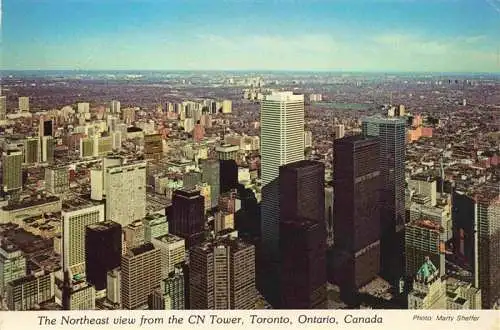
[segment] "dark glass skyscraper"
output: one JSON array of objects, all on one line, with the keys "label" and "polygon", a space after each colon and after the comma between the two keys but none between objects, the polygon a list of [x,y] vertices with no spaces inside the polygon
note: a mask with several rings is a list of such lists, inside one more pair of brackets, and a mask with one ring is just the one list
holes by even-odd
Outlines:
[{"label": "dark glass skyscraper", "polygon": [[279,240],[280,244],[281,266],[280,281],[281,287],[277,288],[280,292],[280,308],[289,309],[317,309],[326,307],[326,228],[324,220],[324,179],[325,173],[323,164],[318,162],[304,160],[285,165],[280,167],[279,185],[280,189],[280,235]]},{"label": "dark glass skyscraper", "polygon": [[396,284],[404,274],[404,236],[405,214],[405,154],[406,132],[406,121],[399,117],[390,117],[375,116],[362,119],[362,128],[364,136],[378,137],[380,149],[380,172],[382,180],[381,199],[381,267],[382,275],[393,284]]},{"label": "dark glass skyscraper", "polygon": [[340,253],[342,261],[338,263],[337,276],[341,291],[344,297],[352,298],[359,288],[378,275],[380,268],[380,215],[379,204],[380,178],[379,145],[377,139],[360,136],[352,136],[335,140],[334,177],[334,190],[339,192],[334,199],[334,209],[335,247]]},{"label": "dark glass skyscraper", "polygon": [[234,189],[238,188],[238,166],[234,160],[220,160],[220,193],[224,193]]},{"label": "dark glass skyscraper", "polygon": [[115,268],[120,267],[120,263],[122,251],[122,233],[120,224],[110,221],[93,224],[86,227],[85,238],[85,257],[87,281],[95,286],[96,290],[101,290],[106,288],[107,282],[107,272]]},{"label": "dark glass skyscraper", "polygon": [[173,194],[172,200],[171,219],[169,222],[169,232],[185,239],[186,245],[188,248],[202,242],[203,238],[204,222],[204,198],[198,190],[176,190]]}]

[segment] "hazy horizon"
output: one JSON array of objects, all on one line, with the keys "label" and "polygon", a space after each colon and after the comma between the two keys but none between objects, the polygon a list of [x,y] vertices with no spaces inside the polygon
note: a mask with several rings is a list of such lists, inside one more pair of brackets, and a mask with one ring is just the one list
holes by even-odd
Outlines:
[{"label": "hazy horizon", "polygon": [[219,1],[183,0],[108,0],[104,1],[86,0],[75,1],[53,0],[4,0],[2,8],[2,71],[22,70],[83,71],[268,71],[430,73],[500,73],[500,0],[334,0],[224,0]]}]

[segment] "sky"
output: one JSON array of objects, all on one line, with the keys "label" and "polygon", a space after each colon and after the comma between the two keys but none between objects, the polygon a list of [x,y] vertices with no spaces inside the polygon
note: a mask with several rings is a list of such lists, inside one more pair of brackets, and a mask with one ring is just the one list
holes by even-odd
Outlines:
[{"label": "sky", "polygon": [[456,72],[500,72],[500,0],[3,0],[1,28],[2,35],[0,58],[3,70],[67,70],[282,70]]}]

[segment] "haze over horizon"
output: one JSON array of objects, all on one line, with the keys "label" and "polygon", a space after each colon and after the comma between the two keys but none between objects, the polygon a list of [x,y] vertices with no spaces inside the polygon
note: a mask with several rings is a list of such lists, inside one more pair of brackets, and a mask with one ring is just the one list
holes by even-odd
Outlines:
[{"label": "haze over horizon", "polygon": [[67,1],[5,0],[2,7],[2,70],[150,70],[261,71],[454,72],[500,72],[500,0],[350,0],[277,0],[273,1],[247,0],[206,1],[198,0],[141,0],[118,1],[72,0]]}]

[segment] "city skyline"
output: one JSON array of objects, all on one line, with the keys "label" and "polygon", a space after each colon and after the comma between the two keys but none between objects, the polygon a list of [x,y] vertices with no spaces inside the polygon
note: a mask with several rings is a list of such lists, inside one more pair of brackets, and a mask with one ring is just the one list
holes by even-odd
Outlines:
[{"label": "city skyline", "polygon": [[[127,1],[125,6],[116,0],[102,2],[90,1],[58,1],[6,0],[3,5],[2,37],[4,46],[2,60],[4,70],[252,70],[435,72],[500,72],[500,38],[496,32],[500,29],[500,2],[496,0],[475,1],[461,0],[425,1],[381,0],[337,1],[220,1],[208,4],[202,0],[182,1]],[[58,20],[51,19],[54,12],[58,13]]]}]

